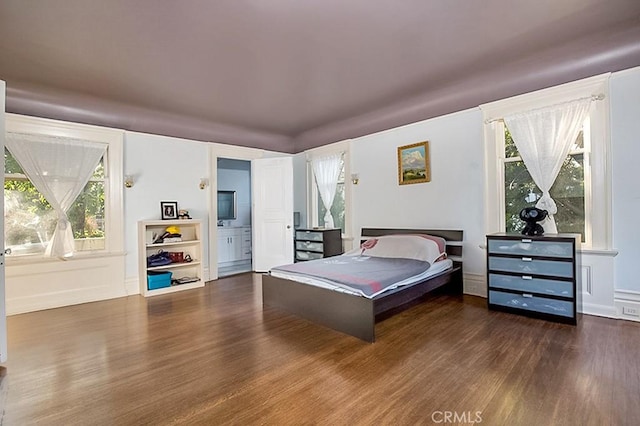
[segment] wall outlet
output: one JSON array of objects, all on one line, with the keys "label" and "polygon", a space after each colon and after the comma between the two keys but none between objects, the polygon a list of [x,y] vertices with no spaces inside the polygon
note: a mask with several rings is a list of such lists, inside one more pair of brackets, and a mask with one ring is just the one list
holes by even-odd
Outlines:
[{"label": "wall outlet", "polygon": [[632,307],[623,306],[622,309],[622,314],[625,315],[629,316],[640,317],[640,312],[638,308]]}]

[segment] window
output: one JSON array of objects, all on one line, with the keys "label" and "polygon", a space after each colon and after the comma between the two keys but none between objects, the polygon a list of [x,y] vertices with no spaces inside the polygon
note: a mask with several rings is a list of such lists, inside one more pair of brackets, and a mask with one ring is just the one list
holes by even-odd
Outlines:
[{"label": "window", "polygon": [[[334,226],[341,229],[343,234],[345,233],[345,180],[344,157],[343,153],[342,159],[341,170],[337,184],[335,197],[331,209],[331,214],[334,220]],[[322,222],[322,218],[326,215],[326,209],[322,201],[316,184],[314,179],[314,185],[313,185],[315,194],[314,196],[317,207],[317,214],[314,219],[314,226],[319,226],[318,224]]]},{"label": "window", "polygon": [[[550,193],[557,205],[558,211],[554,216],[559,233],[577,233],[582,235],[582,241],[586,243],[586,207],[591,204],[586,198],[590,193],[590,182],[585,182],[585,175],[590,176],[588,169],[585,174],[585,167],[589,167],[589,163],[584,161],[589,152],[589,146],[588,133],[583,130],[590,127],[588,118],[563,164]],[[525,223],[519,218],[519,212],[525,207],[533,207],[541,196],[541,192],[534,182],[524,164],[508,129],[503,123],[504,160],[503,165],[505,208],[505,231],[510,232],[521,233]]]},{"label": "window", "polygon": [[485,199],[485,232],[520,232],[523,225],[518,216],[520,209],[535,204],[541,193],[532,180],[504,123],[500,118],[514,113],[546,107],[573,100],[603,94],[605,99],[592,101],[588,117],[583,124],[582,130],[571,149],[550,192],[558,207],[558,212],[554,217],[559,232],[578,233],[582,235],[582,249],[611,249],[611,171],[609,163],[608,84],[609,75],[606,74],[486,104],[481,106],[485,122],[484,126],[486,186]]},{"label": "window", "polygon": [[337,184],[335,196],[331,209],[331,213],[334,221],[334,226],[342,230],[343,238],[350,238],[350,219],[349,215],[350,207],[350,197],[351,185],[346,184],[348,181],[346,177],[350,176],[349,159],[349,141],[344,141],[311,150],[306,153],[308,177],[308,222],[311,227],[320,227],[324,226],[324,216],[326,212],[313,173],[312,162],[314,158],[320,158],[332,155],[341,155],[341,163],[340,172]]},{"label": "window", "polygon": [[[57,218],[52,207],[29,180],[9,150],[5,148],[4,154],[5,164],[4,200],[5,204],[5,247],[11,255],[43,254],[56,226]],[[94,171],[92,177],[67,214],[74,233],[76,251],[103,250],[105,246],[104,210],[105,206],[105,189],[104,156]]]},{"label": "window", "polygon": [[[68,213],[74,235],[75,250],[78,257],[95,255],[120,254],[124,252],[123,209],[123,175],[122,164],[123,132],[118,130],[67,122],[10,114],[6,114],[6,131],[8,132],[85,140],[106,145],[106,150],[84,189],[74,202]],[[50,205],[31,183],[9,150],[5,149],[5,247],[12,249],[8,259],[9,263],[37,262],[43,259],[43,255],[55,226],[56,218]]]}]

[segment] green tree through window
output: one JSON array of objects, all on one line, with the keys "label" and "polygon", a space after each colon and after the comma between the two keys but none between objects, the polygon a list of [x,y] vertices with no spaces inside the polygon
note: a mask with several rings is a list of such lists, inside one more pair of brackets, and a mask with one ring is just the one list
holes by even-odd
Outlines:
[{"label": "green tree through window", "polygon": [[[582,240],[585,241],[585,212],[584,161],[584,136],[582,130],[563,164],[556,180],[550,191],[551,196],[556,202],[558,211],[554,216],[558,231],[562,233],[578,233],[582,235]],[[519,212],[525,207],[534,206],[541,195],[541,191],[534,183],[521,158],[509,131],[505,125],[505,162],[504,166],[505,186],[505,221],[506,231],[520,233],[525,224],[519,219]]]},{"label": "green tree through window", "polygon": [[[341,161],[341,171],[339,176],[335,195],[331,209],[331,213],[334,220],[334,226],[341,229],[343,234],[345,233],[345,177],[344,154]],[[326,209],[323,204],[319,193],[316,186],[318,213],[318,222],[322,225]]]},{"label": "green tree through window", "polygon": [[[47,201],[27,178],[20,166],[6,147],[4,152],[5,162],[5,180],[4,184],[5,218],[5,247],[9,248],[14,255],[22,254],[43,253],[55,229],[57,218],[55,212]],[[76,251],[105,249],[104,239],[105,235],[104,219],[105,209],[105,188],[104,157],[95,169],[92,177],[67,213],[76,239]]]}]

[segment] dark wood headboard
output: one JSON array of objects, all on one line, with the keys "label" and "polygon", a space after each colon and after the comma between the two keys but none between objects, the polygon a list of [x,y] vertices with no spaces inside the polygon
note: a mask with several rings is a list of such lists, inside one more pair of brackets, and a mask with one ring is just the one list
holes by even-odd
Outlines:
[{"label": "dark wood headboard", "polygon": [[426,234],[440,237],[446,240],[446,251],[449,257],[460,262],[462,261],[463,237],[463,230],[423,229],[374,228],[362,228],[361,234],[362,240],[373,237],[396,234]]}]

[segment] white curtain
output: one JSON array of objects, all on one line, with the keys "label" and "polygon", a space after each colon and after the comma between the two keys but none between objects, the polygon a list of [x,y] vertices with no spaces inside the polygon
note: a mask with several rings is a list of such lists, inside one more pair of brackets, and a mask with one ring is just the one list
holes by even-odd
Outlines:
[{"label": "white curtain", "polygon": [[536,184],[543,193],[535,207],[546,210],[549,214],[548,218],[541,223],[546,233],[557,233],[557,227],[553,215],[557,213],[557,207],[549,192],[573,143],[574,143],[589,112],[591,98],[585,98],[570,102],[506,116],[504,120],[526,167]]},{"label": "white curtain", "polygon": [[312,163],[313,171],[321,199],[326,210],[326,213],[323,219],[325,228],[334,228],[334,221],[330,210],[334,200],[338,181],[342,166],[342,154],[334,154],[329,156],[320,158],[313,158]]},{"label": "white curtain", "polygon": [[106,150],[107,145],[105,144],[63,137],[8,132],[6,136],[6,145],[29,179],[36,188],[45,198],[57,214],[57,222],[55,230],[45,252],[45,257],[56,257],[63,258],[72,257],[74,250],[74,236],[67,216],[67,212],[90,179],[95,169]]}]

